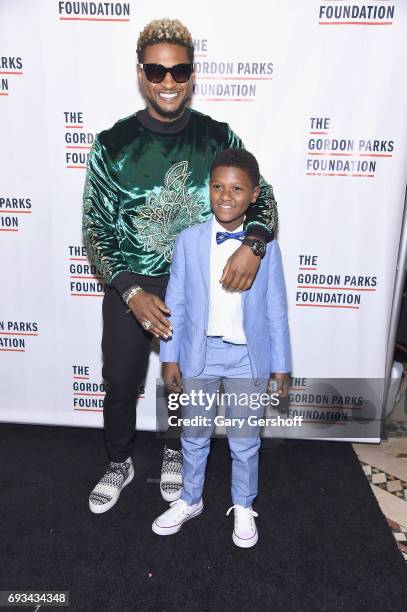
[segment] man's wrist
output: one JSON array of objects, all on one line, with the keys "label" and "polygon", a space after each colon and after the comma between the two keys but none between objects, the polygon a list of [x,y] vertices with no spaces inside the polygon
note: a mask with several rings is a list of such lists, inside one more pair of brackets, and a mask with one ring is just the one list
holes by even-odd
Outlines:
[{"label": "man's wrist", "polygon": [[138,284],[138,281],[135,277],[134,273],[127,271],[123,271],[116,273],[109,285],[114,288],[118,292],[120,296],[126,291],[130,288]]},{"label": "man's wrist", "polygon": [[265,226],[252,222],[245,228],[247,231],[247,235],[254,238],[258,239],[263,240],[266,244],[274,239],[274,230],[269,229]]},{"label": "man's wrist", "polygon": [[265,255],[266,251],[266,245],[265,241],[259,238],[255,237],[246,236],[246,237],[242,242],[243,245],[248,246],[252,250],[253,254],[261,258]]},{"label": "man's wrist", "polygon": [[143,292],[143,288],[141,286],[137,285],[133,285],[123,293],[122,294],[122,298],[125,304],[128,306],[131,299],[140,292]]}]

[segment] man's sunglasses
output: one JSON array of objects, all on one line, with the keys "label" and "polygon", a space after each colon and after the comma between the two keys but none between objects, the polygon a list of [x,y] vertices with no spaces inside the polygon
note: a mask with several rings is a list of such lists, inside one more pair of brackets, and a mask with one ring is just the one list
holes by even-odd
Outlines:
[{"label": "man's sunglasses", "polygon": [[161,83],[165,78],[167,73],[169,72],[176,83],[184,83],[188,81],[193,71],[193,64],[187,63],[183,63],[175,65],[169,68],[159,64],[150,63],[148,64],[140,64],[148,81],[155,83]]}]

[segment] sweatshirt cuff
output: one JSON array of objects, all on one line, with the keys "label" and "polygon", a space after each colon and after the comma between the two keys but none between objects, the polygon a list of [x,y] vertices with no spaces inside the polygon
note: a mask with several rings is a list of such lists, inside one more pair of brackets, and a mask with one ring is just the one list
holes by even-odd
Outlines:
[{"label": "sweatshirt cuff", "polygon": [[121,296],[127,289],[136,284],[134,276],[131,272],[126,271],[122,271],[117,274],[113,279],[110,284],[110,285],[118,291]]},{"label": "sweatshirt cuff", "polygon": [[265,228],[264,226],[254,223],[250,223],[247,228],[247,235],[249,235],[259,239],[266,243],[271,242],[274,238],[274,232]]}]

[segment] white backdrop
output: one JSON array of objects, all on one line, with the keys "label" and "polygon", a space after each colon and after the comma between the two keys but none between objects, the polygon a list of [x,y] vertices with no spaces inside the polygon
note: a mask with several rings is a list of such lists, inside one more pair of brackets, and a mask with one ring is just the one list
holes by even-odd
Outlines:
[{"label": "white backdrop", "polygon": [[[102,288],[88,263],[81,236],[82,194],[87,154],[95,134],[144,106],[135,78],[137,35],[147,21],[164,16],[180,18],[191,30],[196,45],[197,84],[193,107],[220,120],[227,120],[259,160],[263,175],[273,184],[279,207],[280,233],[288,295],[295,376],[301,378],[383,378],[388,330],[404,198],[406,158],[406,3],[388,1],[366,2],[302,1],[207,2],[201,6],[182,0],[147,2],[61,2],[53,0],[0,0],[0,163],[0,249],[1,263],[0,350],[1,393],[0,416],[1,421],[102,426],[101,335]],[[155,429],[155,379],[159,374],[157,354],[152,354],[145,393],[138,407],[138,428]],[[331,407],[314,405],[306,396],[291,402],[329,413]],[[307,380],[296,380],[294,386],[303,391]],[[307,420],[325,421],[313,413]],[[350,415],[352,411],[341,407],[341,413]]]}]

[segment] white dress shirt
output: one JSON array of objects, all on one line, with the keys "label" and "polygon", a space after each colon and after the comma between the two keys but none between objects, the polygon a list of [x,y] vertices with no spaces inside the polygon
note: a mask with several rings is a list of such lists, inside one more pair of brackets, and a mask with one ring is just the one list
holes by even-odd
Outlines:
[{"label": "white dress shirt", "polygon": [[[224,341],[236,344],[247,344],[243,326],[242,294],[225,291],[219,281],[228,259],[241,245],[240,241],[232,238],[225,240],[222,244],[217,244],[216,239],[216,232],[228,232],[213,216],[210,256],[209,312],[207,336],[218,336],[222,337]],[[243,225],[239,227],[232,232],[243,231]]]}]

